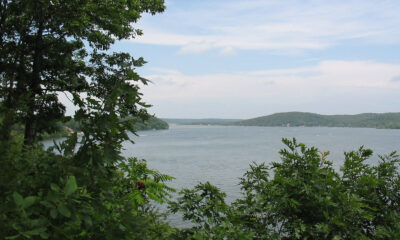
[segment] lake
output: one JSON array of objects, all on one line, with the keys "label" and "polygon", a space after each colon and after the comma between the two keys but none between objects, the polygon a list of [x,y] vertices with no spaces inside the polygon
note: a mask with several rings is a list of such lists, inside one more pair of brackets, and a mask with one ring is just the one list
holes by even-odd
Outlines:
[{"label": "lake", "polygon": [[240,196],[239,179],[249,167],[250,163],[255,162],[259,163],[277,161],[281,160],[278,153],[283,147],[282,138],[294,138],[308,146],[314,146],[323,151],[330,151],[329,160],[333,161],[334,166],[337,170],[344,162],[344,151],[356,150],[363,145],[367,148],[371,148],[374,152],[374,157],[368,161],[373,164],[378,161],[377,154],[388,154],[395,150],[400,151],[400,130],[359,128],[298,127],[256,127],[234,126],[208,126],[186,125],[171,125],[169,130],[139,132],[139,137],[132,135],[135,144],[125,143],[124,155],[147,159],[149,169],[150,168],[177,178],[168,185],[178,189],[191,188],[200,182],[209,181],[220,188],[228,194],[228,202]]},{"label": "lake", "polygon": [[[239,180],[252,162],[270,162],[281,160],[278,153],[283,147],[282,138],[294,138],[308,146],[315,146],[321,151],[330,151],[329,160],[333,161],[333,165],[338,170],[343,163],[345,151],[357,150],[362,145],[374,151],[374,157],[368,160],[372,165],[378,162],[377,154],[388,154],[395,150],[400,151],[400,130],[359,128],[298,127],[263,127],[175,125],[171,124],[169,130],[148,131],[138,132],[139,136],[131,134],[131,138],[135,141],[135,144],[125,142],[123,154],[127,157],[135,157],[147,159],[148,167],[177,178],[168,184],[178,190],[185,188],[191,188],[200,182],[209,181],[227,193],[227,201],[230,202],[240,196]],[[167,219],[173,226],[184,227],[189,225],[183,221],[179,215],[173,215]],[[51,146],[53,141],[44,141],[45,146]]]}]

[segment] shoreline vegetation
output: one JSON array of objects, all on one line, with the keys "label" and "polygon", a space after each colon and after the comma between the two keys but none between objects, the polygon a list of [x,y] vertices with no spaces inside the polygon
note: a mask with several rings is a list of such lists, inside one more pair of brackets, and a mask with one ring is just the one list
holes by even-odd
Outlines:
[{"label": "shoreline vegetation", "polygon": [[339,127],[362,128],[391,129],[400,129],[400,113],[367,113],[352,115],[326,115],[304,112],[283,112],[260,117],[242,120],[236,119],[167,119],[169,118],[162,119],[167,122],[182,125],[216,125],[239,126],[254,126],[277,127]]},{"label": "shoreline vegetation", "polygon": [[[64,123],[58,123],[56,128],[58,129],[54,132],[52,133],[48,133],[46,132],[41,134],[42,141],[43,140],[47,140],[51,139],[67,137],[76,132],[78,136],[84,135],[82,134],[80,123],[72,119]],[[134,127],[136,132],[137,131],[161,130],[169,129],[169,127],[168,123],[156,117],[152,116],[147,120],[145,121],[139,120],[137,121]]]}]

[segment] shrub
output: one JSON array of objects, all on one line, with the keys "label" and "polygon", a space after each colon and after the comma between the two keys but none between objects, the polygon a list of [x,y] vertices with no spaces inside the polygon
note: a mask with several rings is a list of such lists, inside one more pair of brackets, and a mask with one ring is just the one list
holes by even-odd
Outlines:
[{"label": "shrub", "polygon": [[287,148],[280,151],[281,162],[275,162],[269,165],[264,164],[252,164],[240,181],[243,197],[229,205],[224,202],[225,194],[215,187],[207,183],[198,185],[192,190],[183,190],[179,199],[171,205],[171,211],[176,212],[183,212],[185,220],[193,221],[195,226],[182,232],[197,239],[199,235],[206,239],[323,239],[400,239],[400,192],[399,157],[395,152],[387,156],[380,156],[379,164],[372,166],[365,162],[372,155],[372,151],[362,147],[357,151],[345,153],[345,162],[339,173],[332,166],[332,162],[327,160],[328,152],[322,153],[313,147],[309,148],[295,140],[282,139]]}]

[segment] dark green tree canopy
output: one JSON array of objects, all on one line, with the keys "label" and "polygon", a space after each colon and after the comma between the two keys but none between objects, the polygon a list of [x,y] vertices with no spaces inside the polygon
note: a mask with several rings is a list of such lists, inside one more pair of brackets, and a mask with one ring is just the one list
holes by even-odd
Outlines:
[{"label": "dark green tree canopy", "polygon": [[[36,1],[5,1],[0,2],[0,48],[1,106],[4,119],[1,124],[3,141],[9,139],[11,125],[20,122],[24,127],[24,139],[25,145],[30,145],[35,141],[37,134],[43,131],[51,130],[52,123],[62,119],[66,109],[58,100],[57,94],[68,93],[74,95],[74,103],[82,109],[91,108],[93,104],[87,101],[96,101],[103,107],[117,110],[121,118],[126,114],[136,113],[133,102],[142,104],[138,92],[138,88],[132,85],[132,81],[141,81],[146,83],[145,79],[141,78],[134,72],[134,68],[141,66],[146,62],[141,58],[136,60],[126,53],[117,53],[111,54],[107,51],[116,40],[132,38],[142,34],[141,30],[134,27],[134,23],[146,12],[153,14],[164,11],[165,7],[162,0],[131,0],[95,1],[83,0],[61,1],[40,0]],[[106,93],[104,89],[110,89]],[[125,108],[128,104],[130,109]]]},{"label": "dark green tree canopy", "polygon": [[[172,178],[146,168],[145,162],[134,158],[125,158],[120,154],[122,142],[129,139],[126,131],[135,131],[134,125],[137,120],[148,118],[146,104],[142,101],[138,83],[146,84],[147,80],[139,76],[134,70],[145,63],[144,58],[134,58],[128,53],[110,51],[112,44],[116,41],[135,37],[143,33],[134,26],[143,13],[157,14],[165,9],[163,0],[106,0],[102,1],[82,0],[0,0],[0,165],[0,239],[153,239],[166,233],[151,206],[150,201],[164,202],[172,189],[163,184]],[[77,108],[74,118],[80,125],[83,136],[79,138],[74,134],[61,143],[54,143],[54,147],[44,150],[40,142],[40,133],[53,131],[57,122],[67,120],[65,116],[66,107],[59,100],[59,94],[66,94]]]}]

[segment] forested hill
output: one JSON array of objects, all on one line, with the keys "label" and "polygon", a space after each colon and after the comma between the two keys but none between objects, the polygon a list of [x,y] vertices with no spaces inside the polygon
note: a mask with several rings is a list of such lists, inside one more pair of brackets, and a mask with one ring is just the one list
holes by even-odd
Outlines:
[{"label": "forested hill", "polygon": [[169,127],[168,123],[156,117],[150,117],[144,124],[142,121],[138,122],[135,124],[135,128],[137,131],[150,130],[157,130],[168,129]]},{"label": "forested hill", "polygon": [[[137,131],[150,130],[157,130],[168,129],[169,127],[168,123],[156,117],[152,116],[145,122],[138,120],[135,125],[135,130]],[[80,131],[81,127],[79,123],[73,120],[70,120],[64,124],[59,127],[60,128],[65,128],[65,127],[69,128],[74,131]]]},{"label": "forested hill", "polygon": [[353,115],[324,115],[302,112],[287,112],[283,113],[278,113],[266,116],[231,123],[227,123],[227,125],[254,126],[313,126],[336,127],[349,127],[372,128],[385,128],[400,129],[400,113],[368,113]]},{"label": "forested hill", "polygon": [[[81,125],[77,122],[73,120],[71,120],[65,123],[60,123],[56,126],[57,130],[54,132],[48,133],[46,132],[40,135],[42,139],[46,139],[59,138],[68,136],[71,132],[80,132],[81,130]],[[169,127],[168,123],[156,117],[152,116],[145,123],[142,121],[138,121],[135,125],[135,130],[137,131],[152,130],[159,130],[168,129]]]}]

